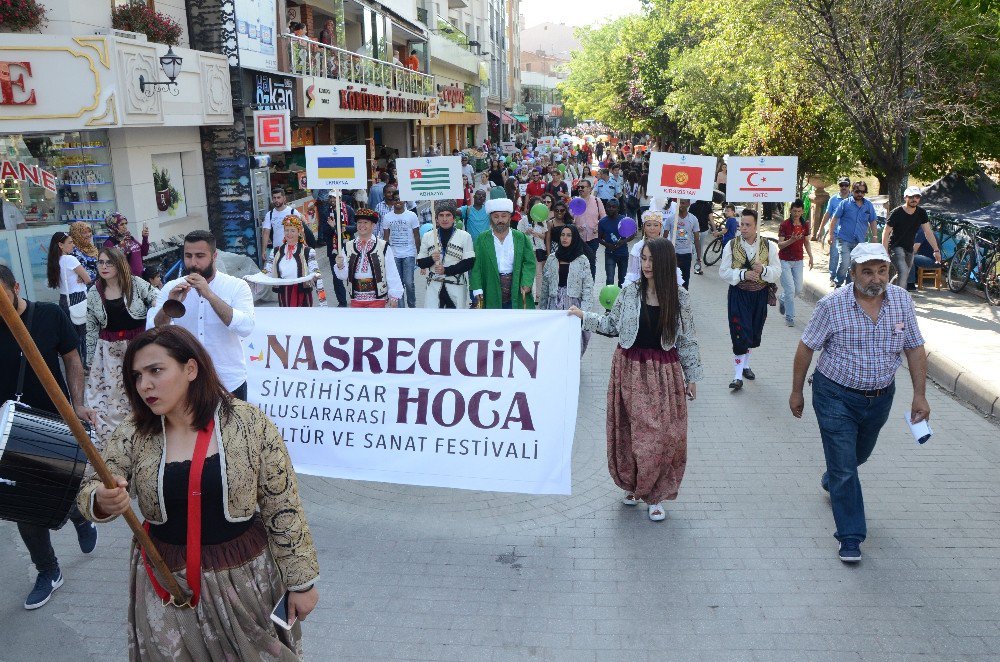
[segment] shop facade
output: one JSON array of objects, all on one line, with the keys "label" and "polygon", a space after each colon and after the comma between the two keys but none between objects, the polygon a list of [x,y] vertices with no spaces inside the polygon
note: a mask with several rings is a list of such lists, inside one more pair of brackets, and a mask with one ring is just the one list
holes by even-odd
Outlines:
[{"label": "shop facade", "polygon": [[417,150],[422,156],[432,150],[439,147],[441,155],[450,155],[454,149],[462,150],[482,144],[480,136],[484,134],[485,120],[482,110],[481,88],[473,84],[436,75],[435,80],[437,90],[436,113],[433,108],[429,117],[417,122],[418,140]]},{"label": "shop facade", "polygon": [[199,126],[232,123],[231,95],[226,58],[185,48],[173,49],[181,60],[174,84],[163,90],[140,89],[140,81],[164,81],[159,58],[166,55],[167,46],[146,42],[144,35],[35,35],[5,34],[0,91],[0,202],[4,224],[0,234],[0,262],[12,268],[30,299],[55,300],[58,294],[46,286],[45,274],[48,244],[53,233],[78,220],[90,224],[97,238],[104,236],[105,219],[115,211],[126,216],[135,237],[148,225],[152,241],[207,226],[205,182],[202,167]]}]

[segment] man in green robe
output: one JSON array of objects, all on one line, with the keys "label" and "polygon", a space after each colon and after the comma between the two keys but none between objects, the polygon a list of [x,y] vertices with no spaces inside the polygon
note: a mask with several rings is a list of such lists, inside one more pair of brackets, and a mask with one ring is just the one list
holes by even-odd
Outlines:
[{"label": "man in green robe", "polygon": [[513,204],[507,197],[488,201],[486,207],[490,222],[490,232],[484,232],[479,235],[474,244],[476,260],[470,273],[470,282],[475,308],[500,309],[534,309],[534,302],[530,292],[536,275],[537,261],[530,239],[524,234],[510,228]]}]

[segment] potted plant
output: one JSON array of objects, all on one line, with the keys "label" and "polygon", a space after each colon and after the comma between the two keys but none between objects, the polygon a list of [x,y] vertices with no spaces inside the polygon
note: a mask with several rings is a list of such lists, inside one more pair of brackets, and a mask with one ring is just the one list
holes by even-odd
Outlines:
[{"label": "potted plant", "polygon": [[14,32],[38,30],[47,23],[46,8],[36,0],[2,0],[0,4],[0,30]]},{"label": "potted plant", "polygon": [[154,166],[153,170],[154,180],[154,187],[157,207],[160,212],[166,211],[170,208],[172,201],[172,197],[171,192],[173,188],[170,183],[169,172],[165,169],[158,169]]},{"label": "potted plant", "polygon": [[178,23],[168,16],[158,12],[148,6],[146,0],[131,0],[126,4],[117,6],[112,9],[112,27],[115,29],[145,34],[150,41],[171,46],[177,44],[182,33],[182,28]]}]

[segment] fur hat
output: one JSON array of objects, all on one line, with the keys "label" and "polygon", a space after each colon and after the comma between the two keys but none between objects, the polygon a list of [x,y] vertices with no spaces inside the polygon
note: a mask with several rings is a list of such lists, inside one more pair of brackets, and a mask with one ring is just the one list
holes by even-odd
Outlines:
[{"label": "fur hat", "polygon": [[513,213],[513,202],[507,198],[500,198],[487,201],[485,207],[488,215],[497,212],[502,212]]}]

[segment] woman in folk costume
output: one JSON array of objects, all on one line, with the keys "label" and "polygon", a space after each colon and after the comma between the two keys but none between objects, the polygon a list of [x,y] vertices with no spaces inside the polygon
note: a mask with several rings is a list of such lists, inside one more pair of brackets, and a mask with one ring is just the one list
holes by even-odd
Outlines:
[{"label": "woman in folk costume", "polygon": [[734,377],[728,388],[735,390],[743,389],[744,379],[755,380],[755,375],[750,367],[750,351],[760,345],[772,288],[780,280],[782,268],[779,260],[777,244],[769,241],[758,232],[756,210],[744,209],[740,218],[739,235],[730,240],[724,248],[720,263],[720,277],[730,284],[728,295],[728,317],[734,357]]},{"label": "woman in folk costume", "polygon": [[159,291],[144,279],[134,276],[123,253],[116,248],[101,248],[97,262],[98,276],[96,285],[87,292],[86,355],[90,369],[86,385],[85,400],[97,413],[97,435],[102,444],[106,443],[114,429],[132,412],[124,385],[123,359],[129,342],[145,330],[148,311],[154,307]]},{"label": "woman in folk costume", "polygon": [[[577,228],[572,224],[559,227],[556,237],[557,249],[549,256],[544,265],[539,298],[539,307],[549,310],[567,310],[571,307],[577,307],[586,310],[590,308],[593,296],[594,280],[590,272],[589,249],[583,241]],[[581,340],[581,356],[586,352],[591,332],[583,329]]]},{"label": "woman in folk costume", "polygon": [[687,401],[696,397],[696,382],[702,378],[702,367],[687,290],[678,286],[676,257],[672,244],[661,237],[646,242],[641,255],[642,264],[640,281],[626,284],[607,316],[572,308],[568,312],[581,318],[585,329],[620,337],[613,357],[607,397],[607,446],[609,470],[615,483],[626,492],[622,502],[630,507],[644,500],[650,520],[661,521],[666,517],[661,501],[676,499],[686,466],[687,450]]},{"label": "woman in folk costume", "polygon": [[534,302],[531,293],[537,267],[536,257],[531,242],[526,235],[510,228],[514,204],[509,198],[499,198],[487,201],[486,208],[490,221],[490,232],[482,232],[474,243],[476,259],[470,274],[470,286],[472,290],[476,308],[499,309],[534,309]]},{"label": "woman in folk costume", "polygon": [[468,272],[472,269],[475,259],[471,234],[455,227],[455,208],[445,205],[438,205],[436,212],[437,228],[422,236],[416,264],[420,269],[429,270],[424,304],[426,308],[455,309],[468,309],[469,303]]},{"label": "woman in folk costume", "polygon": [[[629,253],[629,259],[627,271],[624,281],[624,285],[639,281],[641,276],[641,256],[643,247],[648,240],[661,237],[663,233],[663,211],[648,210],[642,214],[642,239],[634,244]],[[682,288],[683,276],[678,267],[678,283]]]},{"label": "woman in folk costume", "polygon": [[356,237],[346,244],[346,250],[337,254],[333,269],[335,277],[346,282],[351,308],[395,308],[404,293],[404,287],[397,268],[392,250],[386,241],[373,235],[374,228],[379,221],[379,214],[370,208],[360,208],[355,213]]},{"label": "woman in folk costume", "polygon": [[296,279],[312,274],[314,280],[293,284],[276,286],[280,307],[313,307],[313,288],[318,291],[319,306],[323,307],[327,305],[324,287],[314,250],[306,245],[304,239],[305,232],[301,219],[293,215],[287,215],[283,221],[284,239],[281,245],[273,249],[271,258],[267,263],[265,272],[268,276],[287,279]]},{"label": "woman in folk costume", "polygon": [[144,270],[143,265],[143,257],[149,253],[150,247],[148,236],[149,230],[148,226],[143,226],[141,244],[134,239],[129,230],[127,218],[119,213],[112,213],[105,222],[109,237],[105,242],[104,246],[117,248],[123,252],[129,263],[133,275],[141,277]]},{"label": "woman in folk costume", "polygon": [[[130,491],[135,495],[151,539],[189,601],[176,606],[136,546],[132,546],[126,620],[130,660],[199,662],[205,660],[290,661],[302,658],[300,622],[317,606],[319,564],[297,488],[296,476],[279,429],[257,407],[233,398],[221,383],[206,349],[182,326],[168,325],[145,331],[130,342],[123,361],[129,377],[124,383],[133,414],[114,431],[102,454],[117,484],[109,490],[95,474],[85,480],[77,499],[78,508],[89,520],[105,524],[130,508]],[[271,622],[269,614],[287,592],[290,631]]]}]

